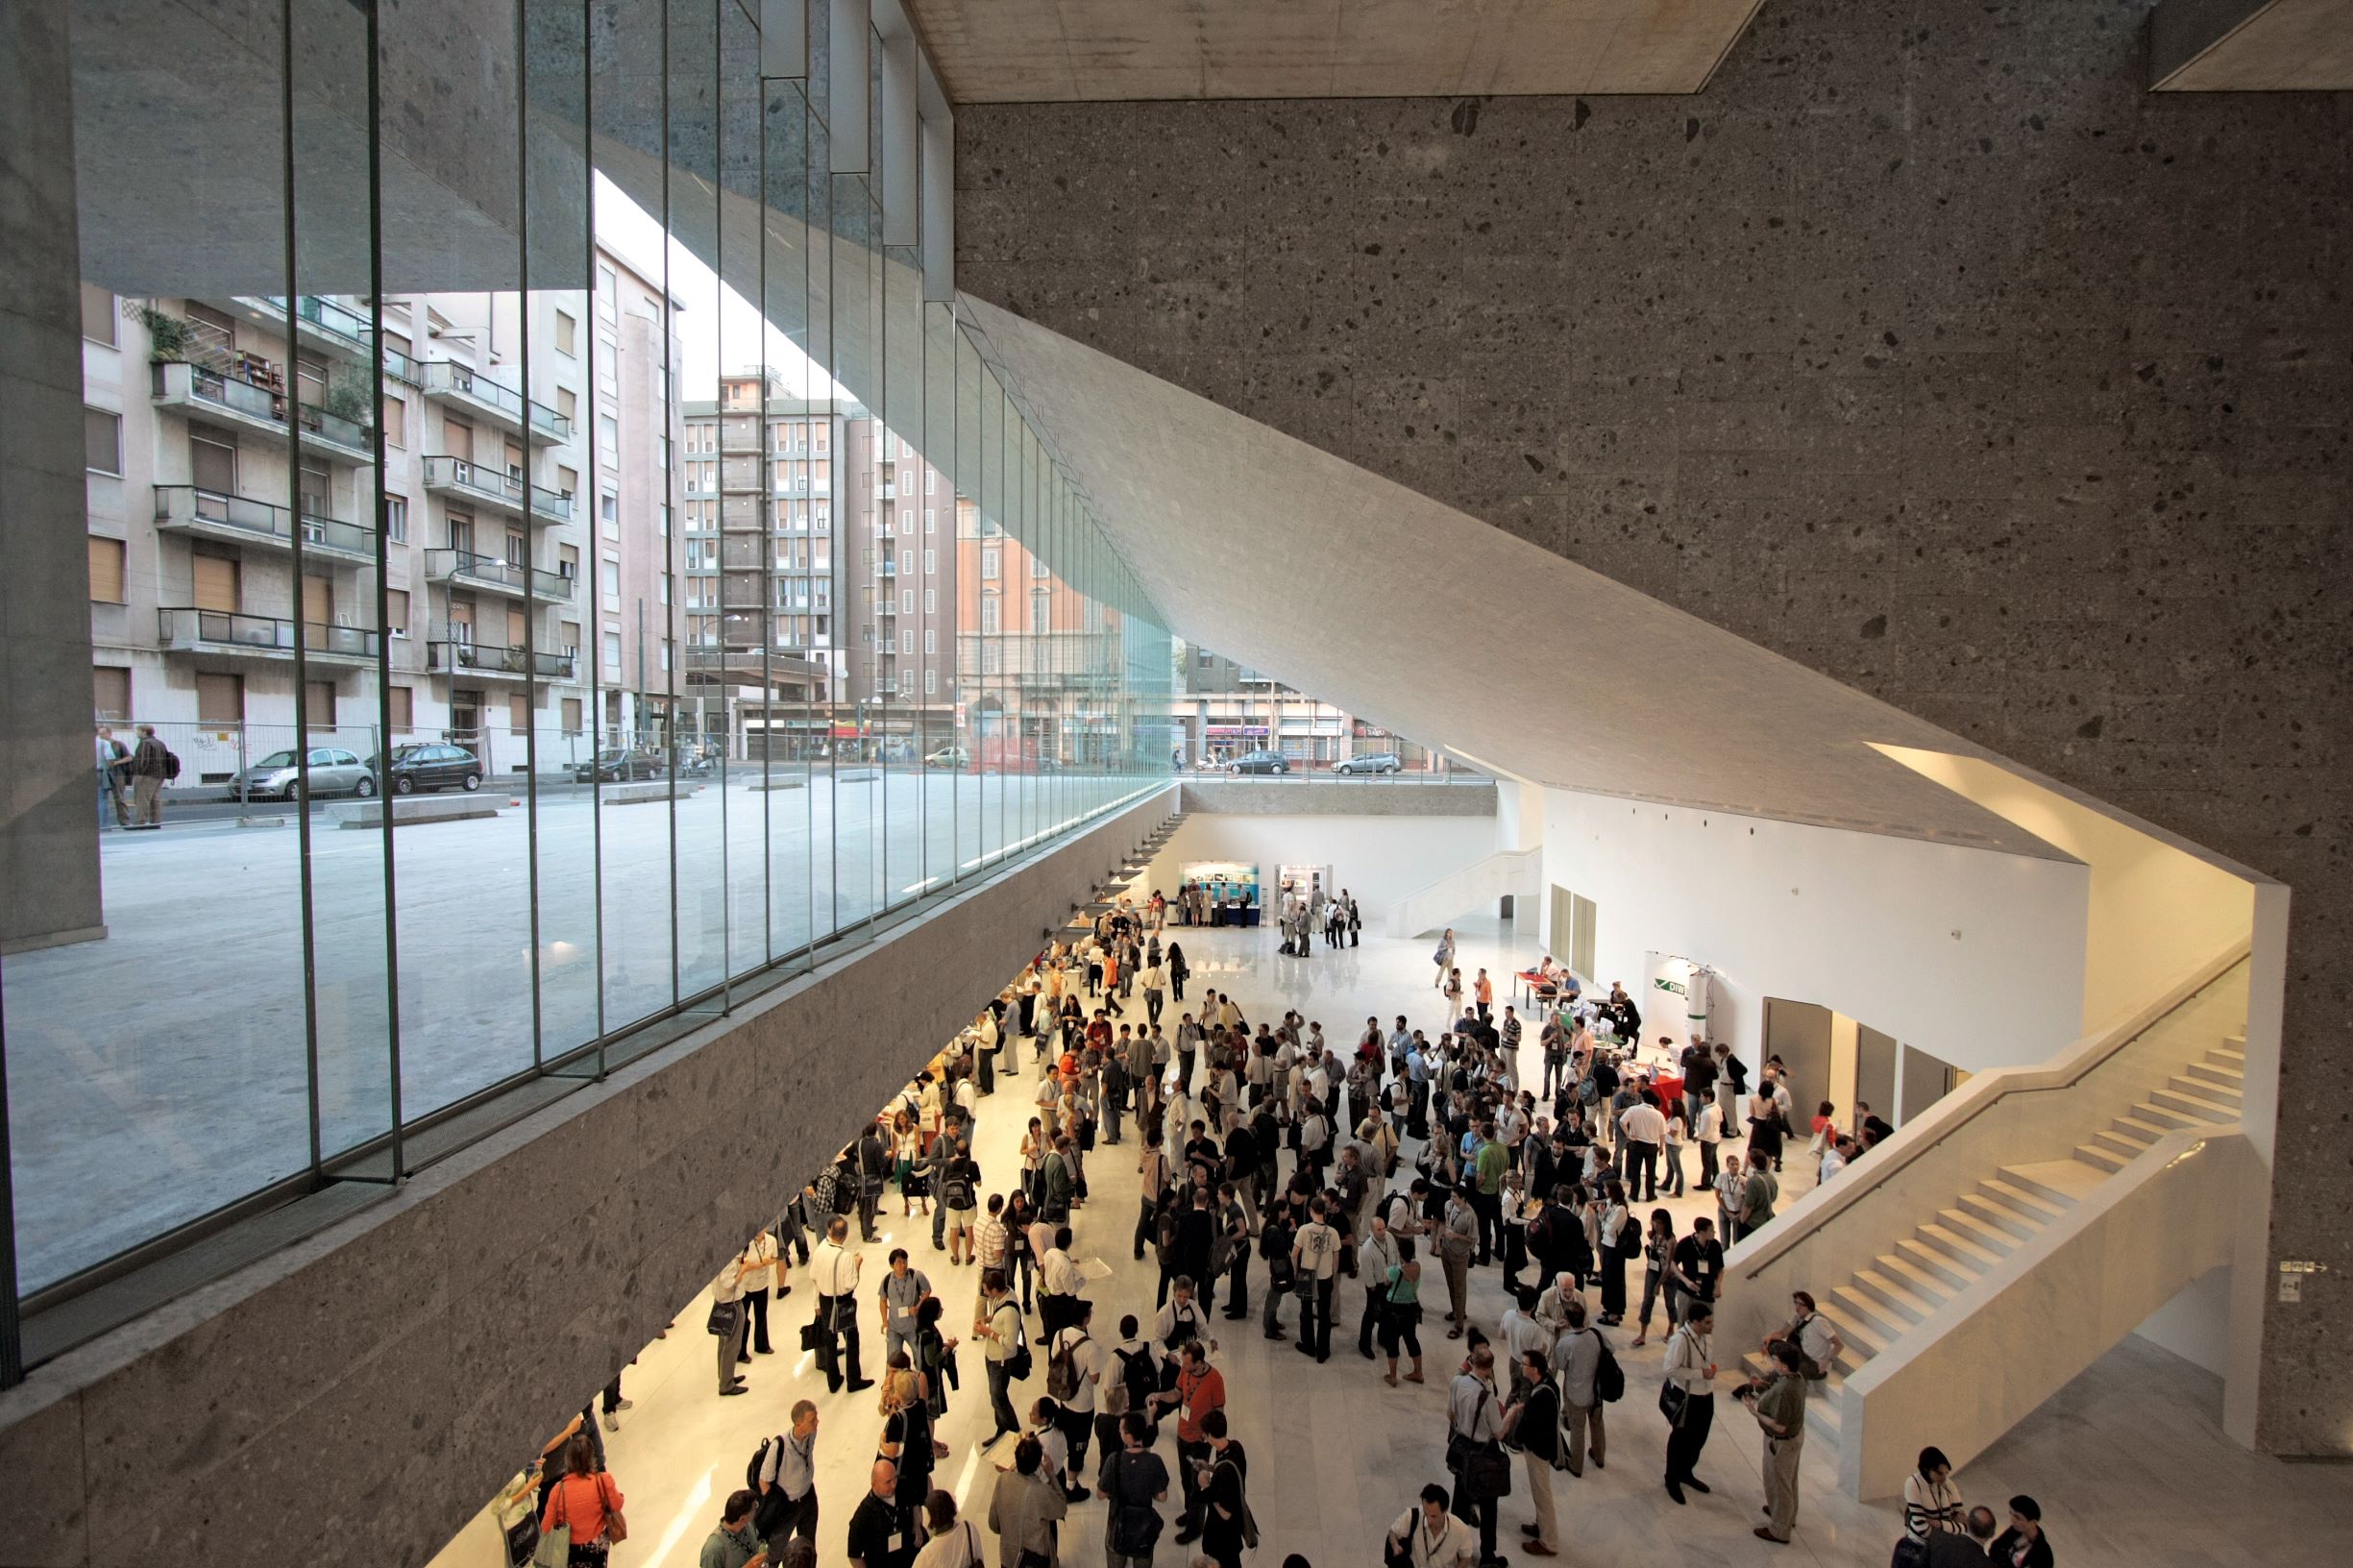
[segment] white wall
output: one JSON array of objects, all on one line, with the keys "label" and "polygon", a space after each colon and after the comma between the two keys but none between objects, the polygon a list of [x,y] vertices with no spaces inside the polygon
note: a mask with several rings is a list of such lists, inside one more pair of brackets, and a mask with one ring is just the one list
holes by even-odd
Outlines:
[{"label": "white wall", "polygon": [[[1752,1063],[1758,1058],[1764,995],[1821,1003],[1970,1070],[2044,1060],[2077,1037],[2081,1016],[2089,871],[2076,863],[1547,789],[1544,807],[1545,880],[1596,900],[1596,983],[1641,982],[1645,951],[1675,953],[1717,969],[1716,1035]],[[1549,920],[1549,895],[1537,901]]]},{"label": "white wall", "polygon": [[2249,935],[2255,896],[2251,883],[2156,836],[1981,759],[1881,745],[1877,749],[2087,863],[2091,870],[2082,1029],[2089,1034],[2130,1013],[2210,955]]},{"label": "white wall", "polygon": [[1391,906],[1424,887],[1495,852],[1497,825],[1493,816],[1408,816],[1229,815],[1195,812],[1188,815],[1152,863],[1141,890],[1172,891],[1180,884],[1180,868],[1185,862],[1230,859],[1259,863],[1262,896],[1272,890],[1278,865],[1331,865],[1336,887],[1348,889],[1358,900],[1367,930],[1384,931]]}]

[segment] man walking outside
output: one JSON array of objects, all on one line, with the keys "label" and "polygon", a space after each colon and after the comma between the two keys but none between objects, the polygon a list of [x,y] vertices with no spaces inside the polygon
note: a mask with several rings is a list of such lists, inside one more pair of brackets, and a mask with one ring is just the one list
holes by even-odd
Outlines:
[{"label": "man walking outside", "polygon": [[156,736],[153,724],[141,723],[136,726],[137,743],[127,767],[133,789],[130,828],[155,830],[161,827],[160,790],[177,770],[176,759]]}]

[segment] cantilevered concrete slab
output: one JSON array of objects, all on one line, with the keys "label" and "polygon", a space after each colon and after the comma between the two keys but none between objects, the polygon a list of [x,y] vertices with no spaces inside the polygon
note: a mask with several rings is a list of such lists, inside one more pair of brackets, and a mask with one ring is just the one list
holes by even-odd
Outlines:
[{"label": "cantilevered concrete slab", "polygon": [[1405,733],[1521,777],[1580,790],[2047,856],[2058,851],[1964,798],[1917,777],[1870,747],[1873,741],[1978,755],[1982,748],[1490,526],[968,295],[963,302],[999,372],[1093,500],[1106,531],[1171,629]]},{"label": "cantilevered concrete slab", "polygon": [[2257,91],[2353,89],[2353,0],[2163,0],[2152,15],[2150,25],[2151,86],[2160,91]]},{"label": "cantilevered concrete slab", "polygon": [[905,0],[953,99],[959,103],[1531,94],[1697,92],[1757,10],[1759,0]]}]

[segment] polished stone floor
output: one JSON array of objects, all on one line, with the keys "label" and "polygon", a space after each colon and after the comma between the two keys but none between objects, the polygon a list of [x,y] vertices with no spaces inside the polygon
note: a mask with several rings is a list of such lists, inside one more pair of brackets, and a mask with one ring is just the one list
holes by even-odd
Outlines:
[{"label": "polished stone floor", "polygon": [[[2341,1563],[2353,1531],[2353,1472],[2281,1463],[2243,1453],[2218,1432],[2219,1381],[2138,1338],[2128,1338],[1959,1476],[1966,1498],[2000,1504],[2019,1490],[2039,1498],[2061,1563],[2287,1568]],[[1424,1482],[1443,1479],[1443,1372],[1450,1370],[1442,1327],[1425,1339],[1432,1384],[1390,1389],[1352,1350],[1356,1310],[1343,1307],[1332,1362],[1319,1366],[1261,1337],[1256,1323],[1226,1325],[1215,1358],[1227,1380],[1234,1433],[1251,1456],[1252,1498],[1264,1536],[1253,1560],[1272,1564],[1295,1551],[1319,1567],[1379,1562],[1379,1533]],[[881,1424],[870,1394],[833,1396],[797,1352],[755,1360],[748,1398],[716,1398],[700,1298],[626,1372],[624,1391],[637,1403],[607,1440],[610,1466],[627,1497],[633,1537],[612,1556],[619,1568],[689,1568],[761,1436],[781,1427],[795,1399],[814,1397],[821,1410],[820,1561],[836,1564]],[[1679,1508],[1659,1488],[1664,1426],[1655,1409],[1659,1350],[1630,1351],[1616,1334],[1630,1390],[1610,1411],[1610,1464],[1556,1482],[1568,1562],[1581,1565],[1792,1564],[1881,1568],[1901,1527],[1894,1502],[1857,1506],[1837,1495],[1828,1454],[1808,1456],[1796,1542],[1784,1548],[1754,1539],[1760,1445],[1755,1430],[1728,1400],[1699,1471],[1716,1490]],[[1344,1048],[1368,1015],[1436,1020],[1425,943],[1367,937],[1360,950],[1296,961],[1277,956],[1270,933],[1215,931],[1184,934],[1198,987],[1231,989],[1253,1020],[1295,1005]],[[1152,1307],[1153,1274],[1127,1251],[1136,1186],[1131,1143],[1090,1160],[1092,1201],[1078,1213],[1078,1258],[1093,1273],[1098,1331]],[[993,1459],[972,1445],[991,1427],[974,1354],[965,1355],[969,1375],[941,1428],[952,1450],[937,1480],[985,1512]],[[871,1273],[894,1241],[907,1241],[949,1305],[949,1325],[968,1321],[976,1270],[949,1270],[929,1247],[927,1222],[891,1216],[885,1241],[866,1249]],[[1027,1074],[983,1105],[978,1151],[990,1190],[1004,1186],[1026,1112]],[[1462,961],[1500,971],[1532,949],[1494,924],[1462,927]],[[1101,1562],[1102,1504],[1079,1505],[1064,1529],[1062,1561],[1086,1568]],[[434,1568],[497,1568],[500,1546],[487,1515],[452,1542]],[[1473,1273],[1473,1312],[1490,1330],[1506,1303],[1493,1269]],[[774,1341],[789,1346],[814,1305],[802,1269]],[[1529,1516],[1522,1477],[1503,1508],[1507,1544]],[[1164,1537],[1159,1562],[1182,1565],[1189,1556]],[[1042,1372],[1016,1398],[1020,1408],[1042,1391]],[[1700,1201],[1672,1205],[1687,1219]]]}]

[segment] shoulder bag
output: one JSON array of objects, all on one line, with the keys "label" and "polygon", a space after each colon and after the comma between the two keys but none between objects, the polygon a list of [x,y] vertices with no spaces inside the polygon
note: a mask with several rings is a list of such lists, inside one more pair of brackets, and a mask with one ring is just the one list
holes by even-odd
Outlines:
[{"label": "shoulder bag", "polygon": [[533,1568],[569,1568],[572,1530],[567,1517],[568,1511],[564,1504],[564,1482],[559,1480],[553,1489],[558,1505],[558,1521],[554,1528],[542,1533],[530,1560]]},{"label": "shoulder bag", "polygon": [[609,1473],[601,1471],[596,1479],[601,1503],[605,1505],[605,1529],[602,1540],[608,1544],[619,1544],[628,1539],[628,1530],[624,1512],[611,1499],[611,1485]]}]

